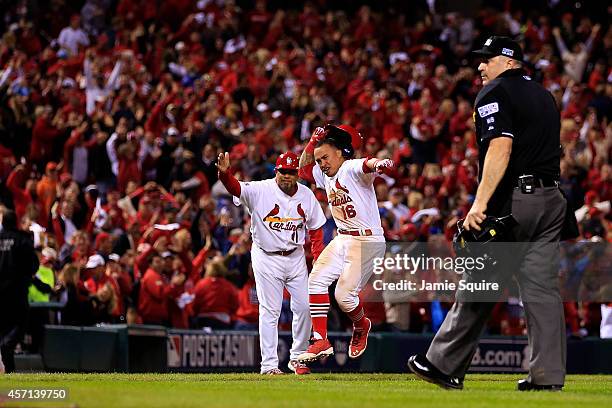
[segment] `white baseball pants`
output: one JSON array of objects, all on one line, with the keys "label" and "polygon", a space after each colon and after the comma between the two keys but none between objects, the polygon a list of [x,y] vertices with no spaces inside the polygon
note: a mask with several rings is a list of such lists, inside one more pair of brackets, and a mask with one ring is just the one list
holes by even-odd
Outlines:
[{"label": "white baseball pants", "polygon": [[292,297],[290,307],[293,314],[292,329],[293,340],[289,358],[295,359],[302,353],[306,351],[311,331],[311,321],[308,296],[308,275],[303,247],[298,247],[292,254],[285,256],[267,254],[254,243],[251,250],[253,270],[256,284],[256,290],[259,302],[259,324],[260,348],[262,357],[261,366],[262,373],[274,368],[278,368],[279,361],[277,352],[278,342],[278,321],[280,316],[283,298],[283,290],[285,286]]},{"label": "white baseball pants", "polygon": [[338,234],[325,248],[313,266],[308,282],[308,294],[327,294],[329,286],[338,278],[334,296],[343,312],[349,312],[355,309],[359,303],[359,293],[370,278],[373,272],[374,258],[385,256],[385,241],[383,236],[355,236]]}]

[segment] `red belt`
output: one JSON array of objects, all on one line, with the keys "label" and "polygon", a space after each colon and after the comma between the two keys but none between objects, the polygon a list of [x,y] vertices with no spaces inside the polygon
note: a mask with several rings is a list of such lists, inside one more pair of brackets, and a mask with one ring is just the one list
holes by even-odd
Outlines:
[{"label": "red belt", "polygon": [[288,256],[292,254],[297,248],[295,248],[291,250],[277,251],[271,251],[273,252],[264,251],[266,254],[273,255]]},{"label": "red belt", "polygon": [[368,229],[364,230],[343,230],[339,229],[338,232],[339,234],[355,236],[369,236],[373,235],[372,230]]}]

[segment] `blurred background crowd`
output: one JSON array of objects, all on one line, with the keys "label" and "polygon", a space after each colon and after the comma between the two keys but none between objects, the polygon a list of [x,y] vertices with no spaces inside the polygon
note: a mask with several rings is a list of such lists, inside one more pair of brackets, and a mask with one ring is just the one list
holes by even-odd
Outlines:
[{"label": "blurred background crowd", "polygon": [[[15,209],[22,229],[32,231],[42,264],[30,292],[30,302],[61,302],[58,323],[81,325],[127,322],[174,326],[256,329],[258,316],[256,293],[250,265],[248,219],[217,179],[216,155],[229,150],[235,174],[241,181],[273,178],[275,158],[287,149],[300,153],[315,127],[329,123],[350,123],[364,135],[359,156],[392,157],[398,165],[394,174],[378,178],[375,185],[387,241],[450,242],[458,219],[468,212],[477,183],[477,151],[471,105],[482,84],[470,52],[493,34],[521,39],[531,75],[554,95],[561,113],[561,185],[577,215],[583,240],[608,243],[612,237],[610,223],[612,127],[610,123],[612,89],[610,7],[603,2],[520,1],[468,1],[454,8],[441,1],[327,2],[323,1],[147,0],[27,1],[2,0],[0,28],[0,201],[4,207]],[[435,332],[450,304],[435,302],[386,301],[370,303],[367,310],[380,330]],[[601,311],[610,305],[584,301],[565,303],[568,335],[599,335]],[[487,330],[492,334],[522,334],[525,328],[520,301],[500,302]],[[327,243],[335,233],[324,190],[315,192],[329,220],[324,229]],[[332,329],[343,330],[351,325],[332,309]],[[281,327],[291,327],[288,306],[281,317]]]}]

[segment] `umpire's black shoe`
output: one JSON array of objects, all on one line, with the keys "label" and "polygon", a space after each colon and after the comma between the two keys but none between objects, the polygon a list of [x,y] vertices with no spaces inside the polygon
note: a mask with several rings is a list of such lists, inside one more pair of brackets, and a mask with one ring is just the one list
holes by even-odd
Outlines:
[{"label": "umpire's black shoe", "polygon": [[445,389],[462,390],[463,388],[463,381],[457,377],[450,376],[443,373],[432,364],[428,360],[424,355],[417,354],[410,357],[407,364],[409,369],[418,377],[426,381],[437,385]]},{"label": "umpire's black shoe", "polygon": [[520,391],[562,391],[563,385],[540,385],[532,383],[526,379],[518,380],[517,386],[517,390]]}]

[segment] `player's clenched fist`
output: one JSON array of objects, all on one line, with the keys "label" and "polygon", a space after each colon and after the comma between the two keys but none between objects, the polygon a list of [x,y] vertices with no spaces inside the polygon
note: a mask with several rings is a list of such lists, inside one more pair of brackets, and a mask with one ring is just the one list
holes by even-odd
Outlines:
[{"label": "player's clenched fist", "polygon": [[226,172],[229,169],[230,165],[229,152],[224,152],[226,153],[220,153],[218,156],[217,166],[218,170],[222,172]]},{"label": "player's clenched fist", "polygon": [[394,164],[393,160],[389,159],[384,159],[376,162],[375,167],[375,171],[380,174],[388,174],[393,168],[395,164]]}]

